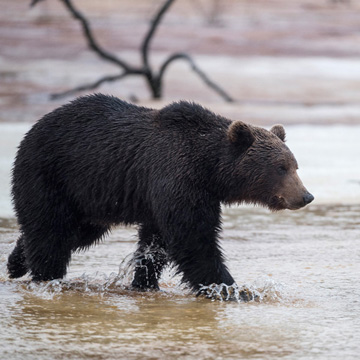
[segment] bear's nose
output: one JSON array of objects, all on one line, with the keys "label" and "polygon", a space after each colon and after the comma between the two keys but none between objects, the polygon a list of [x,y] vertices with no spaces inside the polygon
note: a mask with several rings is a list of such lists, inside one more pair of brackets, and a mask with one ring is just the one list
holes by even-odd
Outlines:
[{"label": "bear's nose", "polygon": [[314,196],[311,193],[307,192],[303,197],[304,204],[306,205],[310,203],[314,200]]}]

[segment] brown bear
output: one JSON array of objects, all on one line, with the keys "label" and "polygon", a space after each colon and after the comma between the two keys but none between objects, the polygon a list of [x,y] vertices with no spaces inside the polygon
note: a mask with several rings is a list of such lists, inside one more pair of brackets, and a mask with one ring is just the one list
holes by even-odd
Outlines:
[{"label": "brown bear", "polygon": [[285,132],[282,126],[276,125],[270,131],[238,121],[233,122],[194,103],[180,101],[158,110],[132,105],[114,97],[97,94],[80,98],[47,114],[32,127],[20,144],[13,170],[13,199],[21,233],[15,248],[9,257],[8,266],[10,277],[19,277],[29,272],[35,281],[62,278],[65,274],[73,251],[86,248],[100,240],[116,224],[136,224],[139,228],[138,248],[134,256],[135,272],[132,287],[138,289],[157,289],[159,277],[165,264],[171,262],[175,264],[183,279],[195,292],[204,285],[217,284],[233,285],[234,280],[228,271],[219,244],[219,236],[221,229],[221,204],[248,203],[264,205],[272,210],[299,209],[312,201],[313,197],[305,188],[297,174],[298,163],[285,143]]}]

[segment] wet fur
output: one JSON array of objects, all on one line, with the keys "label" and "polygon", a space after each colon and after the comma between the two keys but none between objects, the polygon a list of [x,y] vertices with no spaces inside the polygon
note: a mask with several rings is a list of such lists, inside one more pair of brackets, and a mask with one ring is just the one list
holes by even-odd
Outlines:
[{"label": "wet fur", "polygon": [[[137,266],[133,286],[140,289],[157,288],[162,268],[169,261],[175,263],[185,282],[195,291],[202,285],[217,283],[233,284],[234,280],[225,265],[219,242],[221,227],[221,203],[248,202],[262,204],[278,211],[283,205],[275,201],[276,189],[281,186],[281,178],[273,170],[281,160],[294,167],[296,161],[282,140],[271,132],[238,122],[234,123],[196,104],[185,102],[174,103],[160,110],[155,110],[132,105],[113,97],[101,95],[95,95],[80,98],[46,115],[33,126],[20,144],[13,170],[13,200],[22,235],[8,261],[8,269],[11,277],[19,277],[29,271],[34,280],[49,280],[64,277],[73,251],[85,249],[98,241],[116,224],[139,224],[139,243],[135,257]],[[143,265],[147,267],[148,275],[144,276]]]}]

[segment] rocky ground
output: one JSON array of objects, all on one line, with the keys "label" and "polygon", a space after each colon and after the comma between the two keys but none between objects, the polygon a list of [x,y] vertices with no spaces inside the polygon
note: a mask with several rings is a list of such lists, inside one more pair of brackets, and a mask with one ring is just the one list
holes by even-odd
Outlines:
[{"label": "rocky ground", "polygon": [[[102,86],[96,90],[147,105],[157,107],[174,100],[187,99],[197,101],[227,116],[265,125],[276,122],[291,123],[360,123],[360,1],[351,1],[309,0],[245,0],[205,1],[177,0],[168,11],[151,44],[151,64],[157,68],[172,52],[188,52],[200,68],[237,101],[229,104],[205,85],[186,63],[179,61],[170,66],[166,74],[164,94],[162,101],[153,101],[143,79],[135,77]],[[119,73],[119,69],[88,50],[79,25],[66,11],[61,1],[43,0],[34,8],[29,7],[30,1],[3,0],[0,16],[0,122],[34,122],[45,113],[71,99],[71,97],[50,101],[49,94],[93,82],[102,76]],[[140,64],[141,58],[139,48],[150,23],[150,19],[163,2],[158,0],[131,1],[127,0],[75,0],[73,4],[88,17],[97,40],[106,49],[132,64]]]}]

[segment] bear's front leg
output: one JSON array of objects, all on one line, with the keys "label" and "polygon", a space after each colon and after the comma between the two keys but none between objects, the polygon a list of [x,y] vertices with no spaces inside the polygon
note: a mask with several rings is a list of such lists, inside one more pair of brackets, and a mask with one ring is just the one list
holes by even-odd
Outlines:
[{"label": "bear's front leg", "polygon": [[134,264],[135,271],[134,274],[134,278],[131,285],[133,289],[142,290],[159,290],[158,280],[159,280],[163,268],[167,262],[167,257],[164,243],[162,237],[157,228],[153,223],[149,223],[145,224],[141,224],[139,228],[139,239],[138,248],[136,251],[132,260]]},{"label": "bear's front leg", "polygon": [[193,202],[194,206],[184,209],[168,214],[165,226],[164,237],[168,241],[167,246],[167,250],[170,260],[176,264],[179,271],[183,276],[182,281],[190,286],[193,291],[197,293],[203,287],[213,284],[231,286],[236,283],[224,263],[223,255],[219,245],[219,232],[221,228],[220,213],[220,203],[205,204],[202,199],[197,202]]},{"label": "bear's front leg", "polygon": [[[190,246],[184,246],[181,250],[179,249],[175,252],[171,251],[171,255],[179,270],[183,275],[182,281],[188,284],[194,292],[198,292],[202,287],[211,285],[212,284],[224,284],[231,287],[235,282],[224,263],[222,254],[214,240],[207,237],[202,239],[196,238],[192,238],[190,242]],[[201,246],[195,245],[199,242],[203,242]]]}]

